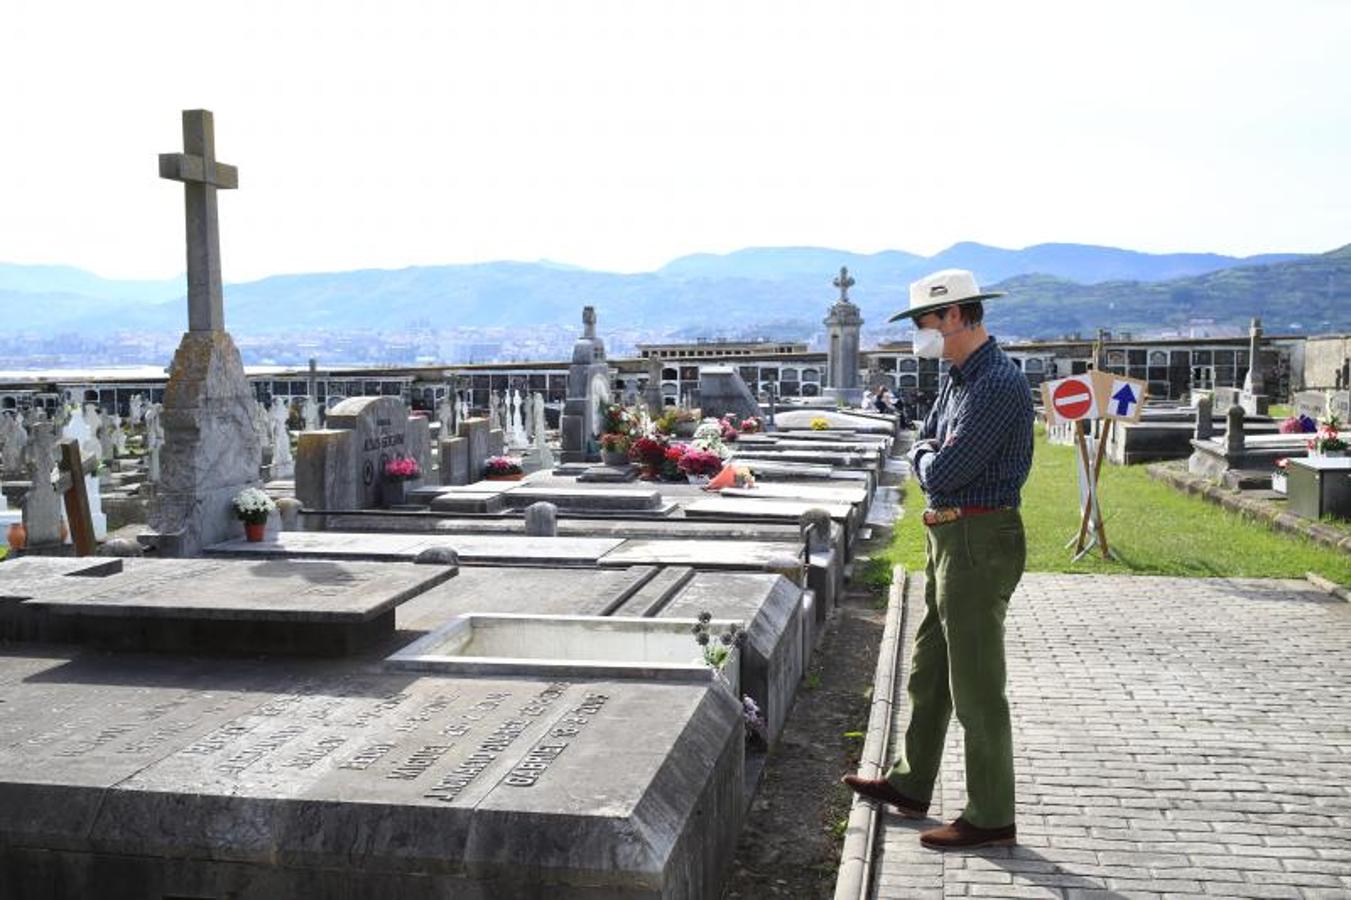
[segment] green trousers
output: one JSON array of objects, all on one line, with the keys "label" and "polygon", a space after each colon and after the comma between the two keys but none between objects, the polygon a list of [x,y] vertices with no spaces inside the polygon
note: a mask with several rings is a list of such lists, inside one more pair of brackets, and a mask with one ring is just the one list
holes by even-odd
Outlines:
[{"label": "green trousers", "polygon": [[925,615],[916,632],[908,685],[911,715],[900,758],[886,778],[900,792],[916,800],[930,801],[939,770],[949,721],[954,710],[964,732],[967,803],[962,818],[981,828],[996,828],[1014,824],[1014,782],[1011,724],[1005,688],[1004,622],[1009,600],[1022,575],[1026,558],[1025,535],[1019,511],[1010,508],[926,528]]}]

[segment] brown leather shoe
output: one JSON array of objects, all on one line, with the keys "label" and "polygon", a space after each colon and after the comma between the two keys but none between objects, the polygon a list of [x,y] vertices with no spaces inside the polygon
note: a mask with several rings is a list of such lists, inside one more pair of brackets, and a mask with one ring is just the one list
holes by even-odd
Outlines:
[{"label": "brown leather shoe", "polygon": [[975,826],[960,817],[950,824],[921,833],[920,841],[923,846],[937,850],[953,850],[972,849],[989,846],[1007,845],[1016,844],[1016,825],[1012,824],[1004,827],[988,829]]},{"label": "brown leather shoe", "polygon": [[891,805],[897,809],[905,818],[920,819],[925,817],[930,806],[929,802],[916,800],[900,793],[884,779],[864,779],[854,775],[846,775],[841,778],[842,783],[861,796]]}]

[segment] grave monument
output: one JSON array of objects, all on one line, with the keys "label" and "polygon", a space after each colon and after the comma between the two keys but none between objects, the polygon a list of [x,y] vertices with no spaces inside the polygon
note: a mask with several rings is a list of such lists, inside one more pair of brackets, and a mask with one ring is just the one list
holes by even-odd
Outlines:
[{"label": "grave monument", "polygon": [[567,383],[567,394],[560,424],[562,451],[561,456],[564,463],[599,461],[600,454],[598,442],[601,404],[609,400],[609,371],[603,342],[596,334],[596,314],[593,306],[583,308],[584,335],[575,342]]},{"label": "grave monument", "polygon": [[208,110],[187,110],[182,113],[184,152],[159,156],[160,177],[184,182],[188,286],[188,326],[172,362],[161,409],[165,440],[162,455],[163,476],[149,518],[160,555],[194,556],[205,545],[225,540],[238,530],[231,501],[244,488],[257,485],[261,453],[252,420],[254,399],[237,347],[225,329],[217,209],[217,190],[237,188],[237,169],[215,160],[213,116]]},{"label": "grave monument", "polygon": [[859,406],[864,392],[859,377],[860,332],[863,321],[860,309],[848,298],[848,291],[856,282],[845,267],[841,267],[840,273],[831,283],[840,290],[840,297],[830,309],[824,323],[828,333],[827,387],[824,392],[826,397],[835,399],[850,407]]}]

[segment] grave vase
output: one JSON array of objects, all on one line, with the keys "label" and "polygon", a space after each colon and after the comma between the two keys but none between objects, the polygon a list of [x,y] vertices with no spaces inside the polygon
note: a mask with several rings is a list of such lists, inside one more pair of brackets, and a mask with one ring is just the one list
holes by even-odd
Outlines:
[{"label": "grave vase", "polygon": [[524,477],[524,473],[519,472],[514,474],[485,475],[483,480],[490,481],[521,481]]},{"label": "grave vase", "polygon": [[387,507],[401,506],[407,504],[407,482],[402,479],[391,479],[383,482],[381,487],[383,503]]},{"label": "grave vase", "polygon": [[12,550],[22,550],[26,545],[27,534],[26,529],[21,522],[14,522],[9,525],[7,532],[7,543]]},{"label": "grave vase", "polygon": [[245,522],[244,525],[246,540],[249,542],[263,542],[266,530],[266,521],[263,522]]},{"label": "grave vase", "polygon": [[629,459],[627,451],[619,450],[607,450],[603,449],[601,453],[603,465],[616,467],[628,465]]}]

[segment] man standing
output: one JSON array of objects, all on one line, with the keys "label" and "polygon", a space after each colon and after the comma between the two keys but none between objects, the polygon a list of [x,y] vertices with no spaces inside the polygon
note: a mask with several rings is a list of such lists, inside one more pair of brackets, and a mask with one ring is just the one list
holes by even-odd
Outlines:
[{"label": "man standing", "polygon": [[900,758],[884,778],[870,780],[847,774],[842,781],[860,795],[895,806],[907,818],[925,817],[939,771],[948,723],[954,710],[964,732],[967,802],[964,812],[951,824],[920,834],[923,845],[935,849],[961,849],[1016,842],[1011,724],[1005,691],[1004,620],[1009,600],[1023,572],[1027,550],[1019,509],[1021,488],[1029,474],[1033,450],[1033,403],[1026,379],[983,327],[983,301],[1002,294],[981,292],[972,273],[945,269],[910,285],[910,308],[891,319],[912,318],[918,326],[913,349],[917,356],[950,360],[949,375],[908,456],[912,473],[927,497],[923,518],[926,542],[925,615],[916,633],[908,689],[912,712]]}]

